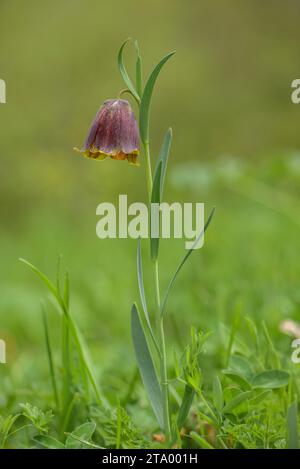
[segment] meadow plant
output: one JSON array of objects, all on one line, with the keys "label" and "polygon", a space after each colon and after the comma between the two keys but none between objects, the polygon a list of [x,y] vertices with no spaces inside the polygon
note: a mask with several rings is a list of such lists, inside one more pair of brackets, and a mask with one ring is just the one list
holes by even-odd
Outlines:
[{"label": "meadow plant", "polygon": [[[160,292],[159,271],[159,236],[154,236],[151,228],[150,243],[150,254],[153,272],[153,286],[155,309],[154,314],[150,315],[143,279],[141,239],[138,240],[137,255],[137,271],[142,315],[136,302],[131,307],[131,331],[138,367],[147,393],[159,425],[169,443],[173,441],[183,425],[191,407],[194,393],[199,384],[198,355],[201,349],[202,339],[197,332],[193,331],[191,350],[186,355],[185,374],[180,378],[184,383],[186,388],[176,416],[170,413],[168,369],[164,325],[168,297],[174,282],[180,270],[202,237],[212,218],[214,211],[213,209],[204,228],[199,234],[193,246],[185,255],[172,277],[162,300]],[[119,97],[128,92],[137,104],[139,115],[139,132],[146,170],[146,185],[149,205],[155,204],[159,207],[162,199],[172,136],[171,127],[167,130],[154,166],[150,154],[150,110],[152,95],[157,79],[162,68],[175,52],[171,52],[161,59],[149,76],[144,87],[142,72],[142,61],[137,41],[133,41],[136,53],[135,81],[131,80],[124,64],[124,49],[131,40],[127,39],[118,52],[118,66],[126,87],[120,94],[118,99],[106,101],[97,114],[81,152],[88,158],[101,159],[108,157],[115,159],[126,159],[131,163],[136,165],[139,152],[138,130],[133,113],[128,102]],[[159,227],[159,213],[150,210],[150,225]],[[156,327],[151,324],[155,317]],[[158,362],[158,374],[156,367]]]}]

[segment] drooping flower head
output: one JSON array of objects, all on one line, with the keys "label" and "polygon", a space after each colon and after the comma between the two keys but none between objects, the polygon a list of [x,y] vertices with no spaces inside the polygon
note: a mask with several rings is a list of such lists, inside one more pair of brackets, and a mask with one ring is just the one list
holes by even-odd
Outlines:
[{"label": "drooping flower head", "polygon": [[118,160],[127,160],[132,164],[137,165],[137,159],[139,152],[139,132],[137,123],[133,112],[128,101],[120,99],[112,99],[104,102],[97,114],[90,129],[85,143],[81,150],[76,149],[89,158],[101,160],[107,157]]}]

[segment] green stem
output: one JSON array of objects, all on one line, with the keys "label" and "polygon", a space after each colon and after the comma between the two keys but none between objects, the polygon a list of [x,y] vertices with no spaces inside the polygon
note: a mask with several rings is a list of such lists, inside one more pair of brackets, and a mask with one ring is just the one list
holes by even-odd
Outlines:
[{"label": "green stem", "polygon": [[149,142],[145,142],[144,145],[144,150],[146,161],[146,173],[147,185],[148,193],[149,203],[151,203],[152,189],[153,180],[152,179],[152,171],[151,164],[150,151]]},{"label": "green stem", "polygon": [[[157,321],[157,326],[159,338],[160,354],[160,379],[162,391],[163,420],[164,424],[164,431],[168,442],[170,438],[171,429],[170,424],[169,401],[167,367],[167,361],[164,328],[164,318],[160,313],[160,300],[159,277],[159,272],[158,261],[157,258],[153,264],[154,268],[155,302]],[[149,204],[151,204],[152,188],[153,184],[151,162],[149,142],[144,142],[144,150],[146,162],[146,174]]]},{"label": "green stem", "polygon": [[166,436],[167,441],[169,441],[171,432],[170,424],[169,405],[168,379],[167,372],[167,359],[165,342],[164,325],[164,317],[160,313],[160,300],[159,283],[158,260],[156,260],[154,264],[155,280],[155,287],[156,305],[157,315],[158,329],[160,349],[161,353],[160,360],[160,372],[162,392],[163,416],[164,425],[164,429]]}]

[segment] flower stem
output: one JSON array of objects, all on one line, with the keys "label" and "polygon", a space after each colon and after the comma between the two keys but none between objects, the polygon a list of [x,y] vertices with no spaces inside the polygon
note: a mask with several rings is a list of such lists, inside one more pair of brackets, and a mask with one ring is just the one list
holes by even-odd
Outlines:
[{"label": "flower stem", "polygon": [[[167,366],[167,361],[164,328],[164,318],[161,314],[160,301],[159,276],[159,266],[157,258],[153,263],[154,280],[155,302],[158,336],[159,334],[160,360],[160,380],[162,391],[162,400],[163,414],[164,430],[167,441],[169,441],[171,431],[170,426],[169,403],[168,385]],[[151,162],[149,142],[144,142],[144,150],[146,161],[146,174],[149,204],[151,204],[152,188],[153,184]]]},{"label": "flower stem", "polygon": [[160,358],[160,373],[162,392],[163,417],[164,425],[164,429],[167,441],[169,441],[171,429],[170,428],[169,401],[168,385],[167,366],[167,361],[165,341],[164,326],[164,317],[160,313],[160,302],[159,281],[158,260],[155,260],[154,264],[155,284],[155,289],[158,330],[161,355]]},{"label": "flower stem", "polygon": [[152,173],[151,162],[150,151],[149,142],[145,142],[144,145],[144,150],[146,161],[146,172],[147,186],[148,192],[149,204],[151,203],[152,189],[153,180],[152,179]]}]

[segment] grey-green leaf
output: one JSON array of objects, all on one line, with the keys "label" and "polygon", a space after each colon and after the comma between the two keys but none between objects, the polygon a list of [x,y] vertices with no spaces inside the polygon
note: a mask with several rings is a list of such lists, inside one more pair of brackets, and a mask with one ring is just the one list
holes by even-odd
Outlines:
[{"label": "grey-green leaf", "polygon": [[148,346],[144,331],[141,323],[136,304],[133,304],[131,312],[131,330],[137,363],[147,394],[160,427],[163,428],[162,394],[160,385],[158,381],[152,358]]},{"label": "grey-green leaf", "polygon": [[170,127],[165,134],[164,140],[159,153],[155,170],[155,174],[156,172],[159,164],[161,161],[162,165],[161,177],[160,186],[160,202],[162,201],[164,185],[168,159],[170,149],[172,138],[172,130]]},{"label": "grey-green leaf", "polygon": [[136,90],[139,96],[143,95],[142,94],[142,89],[143,85],[142,80],[142,62],[139,49],[138,42],[136,41],[134,42],[135,46],[137,55],[136,66]]},{"label": "grey-green leaf", "polygon": [[144,91],[142,95],[140,109],[140,118],[139,122],[140,126],[140,133],[142,142],[145,143],[149,141],[149,119],[151,99],[155,83],[162,67],[174,54],[176,52],[171,52],[164,57],[156,66],[150,75],[145,86]]},{"label": "grey-green leaf", "polygon": [[252,382],[252,386],[255,388],[263,388],[274,389],[286,386],[288,384],[290,376],[288,372],[281,370],[272,370],[268,371],[265,371],[258,374],[253,377]]},{"label": "grey-green leaf", "polygon": [[119,51],[118,56],[118,64],[119,70],[124,81],[127,87],[137,101],[138,102],[140,102],[140,98],[138,93],[135,88],[128,74],[124,64],[123,57],[124,49],[127,44],[127,43],[131,41],[131,38],[128,38],[122,45]]}]

